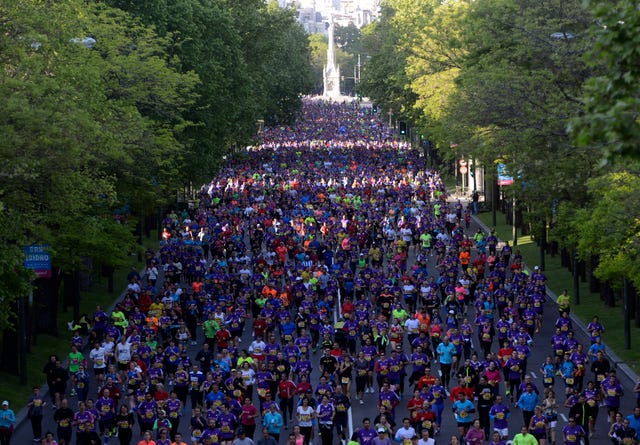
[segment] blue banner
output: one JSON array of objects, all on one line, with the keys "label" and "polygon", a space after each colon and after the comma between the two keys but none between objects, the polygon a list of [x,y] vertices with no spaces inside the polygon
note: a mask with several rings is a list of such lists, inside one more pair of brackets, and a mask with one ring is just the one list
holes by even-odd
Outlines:
[{"label": "blue banner", "polygon": [[514,184],[513,183],[513,177],[509,175],[507,171],[506,164],[502,163],[498,163],[497,166],[498,181],[497,182],[499,186],[510,185]]},{"label": "blue banner", "polygon": [[23,251],[25,255],[24,268],[33,270],[38,278],[51,278],[51,256],[48,250],[48,245],[31,245],[24,248]]}]

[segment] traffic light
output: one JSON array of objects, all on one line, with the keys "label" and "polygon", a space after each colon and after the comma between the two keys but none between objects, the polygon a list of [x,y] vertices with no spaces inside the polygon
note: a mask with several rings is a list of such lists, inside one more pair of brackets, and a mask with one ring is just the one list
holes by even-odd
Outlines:
[{"label": "traffic light", "polygon": [[372,106],[373,112],[374,114],[377,113],[378,109],[377,105],[375,104],[373,104],[373,108]]},{"label": "traffic light", "polygon": [[400,121],[399,124],[399,131],[400,135],[406,135],[407,131],[407,125],[405,121]]}]

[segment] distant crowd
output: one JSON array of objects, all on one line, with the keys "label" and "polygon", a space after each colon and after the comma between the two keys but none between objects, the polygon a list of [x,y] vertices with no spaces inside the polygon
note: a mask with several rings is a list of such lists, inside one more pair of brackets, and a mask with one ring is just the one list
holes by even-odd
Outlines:
[{"label": "distant crowd", "polygon": [[[526,270],[520,253],[491,233],[471,229],[470,208],[449,196],[437,171],[427,169],[422,152],[397,139],[378,114],[357,105],[307,101],[296,126],[265,128],[260,145],[250,150],[246,159],[230,161],[200,192],[195,207],[166,215],[160,248],[148,252],[144,276],[132,269],[125,297],[109,312],[98,306],[94,313],[74,322],[68,357],[53,357],[44,367],[50,398],[35,388],[27,403],[35,442],[46,444],[243,445],[297,445],[345,443],[363,445],[431,445],[438,442],[501,445],[510,440],[516,445],[543,444],[589,445],[600,406],[606,407],[611,431],[598,433],[598,443],[635,444],[640,425],[640,408],[629,414],[619,412],[623,389],[604,354],[604,328],[596,316],[589,325],[590,344],[578,342],[570,316],[571,301],[566,292],[558,298],[558,313],[545,313],[546,279],[543,269]],[[348,435],[348,410],[369,400],[377,404],[377,415],[358,420],[355,433]],[[15,418],[6,401],[0,411],[0,445],[9,444]],[[533,345],[550,351],[544,363],[529,362]],[[556,326],[551,340],[536,337],[544,323]],[[456,425],[456,436],[439,438],[444,425]],[[558,420],[559,405],[569,408],[568,423]],[[542,374],[539,387],[530,376],[532,370]],[[51,431],[42,428],[52,417]]]}]

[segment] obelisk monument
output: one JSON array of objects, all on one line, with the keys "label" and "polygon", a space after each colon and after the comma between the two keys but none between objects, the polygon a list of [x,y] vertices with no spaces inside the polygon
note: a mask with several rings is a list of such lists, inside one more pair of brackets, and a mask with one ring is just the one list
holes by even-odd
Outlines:
[{"label": "obelisk monument", "polygon": [[334,37],[334,29],[333,16],[331,16],[328,31],[327,63],[324,68],[323,74],[324,88],[323,96],[330,98],[338,98],[341,96],[340,91],[340,72],[338,67],[335,62]]}]

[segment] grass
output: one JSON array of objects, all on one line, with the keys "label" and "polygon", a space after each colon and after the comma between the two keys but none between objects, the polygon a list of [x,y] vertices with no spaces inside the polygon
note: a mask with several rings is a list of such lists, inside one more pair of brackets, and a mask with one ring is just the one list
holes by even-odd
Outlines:
[{"label": "grass", "polygon": [[[588,282],[580,282],[580,305],[572,305],[572,309],[585,324],[589,323],[594,315],[598,315],[606,330],[603,338],[607,347],[615,352],[635,373],[640,373],[640,349],[634,343],[634,339],[640,338],[640,329],[632,323],[631,327],[632,349],[624,349],[623,311],[621,306],[609,307],[602,301],[599,294],[590,292]],[[559,255],[554,257],[545,255],[545,274],[548,280],[548,287],[557,295],[561,293],[563,289],[569,289],[569,294],[573,296],[573,276],[567,268],[562,267]],[[520,250],[526,265],[531,268],[540,262],[540,251],[539,247],[530,236],[518,236],[518,245],[513,250]],[[502,240],[512,240],[512,227],[506,224],[504,214],[498,212],[497,219],[496,234]],[[491,227],[491,213],[480,213],[479,218],[487,227]]]},{"label": "grass", "polygon": [[[32,392],[31,386],[45,384],[45,377],[42,371],[51,354],[55,354],[61,357],[66,357],[69,352],[69,342],[71,338],[70,332],[67,327],[67,322],[72,320],[73,314],[71,307],[67,312],[62,312],[62,299],[60,296],[57,323],[59,335],[37,334],[36,343],[31,345],[31,350],[27,357],[27,385],[21,387],[19,376],[5,372],[0,372],[0,393],[3,399],[10,400],[16,411],[23,406]],[[108,293],[108,279],[97,274],[93,278],[93,286],[91,292],[81,292],[80,307],[80,313],[92,313],[95,309],[95,305],[100,304],[107,309],[121,293],[127,283],[126,277],[132,265],[136,265],[140,272],[144,266],[144,262],[137,262],[137,256],[132,256],[130,265],[114,271],[114,293]],[[157,237],[152,233],[150,238],[143,240],[144,248],[157,248]]]}]

